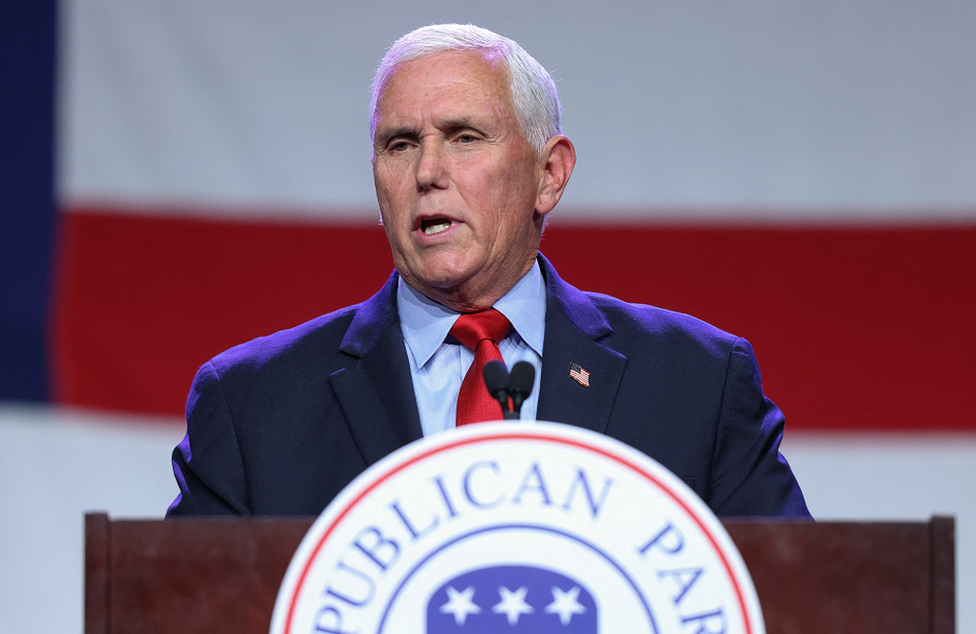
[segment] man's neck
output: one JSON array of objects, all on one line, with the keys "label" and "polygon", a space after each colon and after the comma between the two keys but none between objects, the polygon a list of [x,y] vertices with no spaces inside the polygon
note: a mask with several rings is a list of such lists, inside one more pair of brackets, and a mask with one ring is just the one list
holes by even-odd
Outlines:
[{"label": "man's neck", "polygon": [[532,268],[536,261],[537,252],[519,269],[514,269],[515,272],[502,277],[502,281],[498,281],[486,286],[480,285],[478,279],[472,279],[453,287],[447,288],[419,285],[401,276],[401,281],[428,298],[454,311],[462,313],[478,312],[490,308],[502,297],[507,294],[524,275]]}]

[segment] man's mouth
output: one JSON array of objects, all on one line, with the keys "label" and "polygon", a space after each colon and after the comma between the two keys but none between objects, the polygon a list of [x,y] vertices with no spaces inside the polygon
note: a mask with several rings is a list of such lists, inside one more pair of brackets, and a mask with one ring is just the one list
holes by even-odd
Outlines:
[{"label": "man's mouth", "polygon": [[431,218],[422,220],[421,225],[421,229],[425,235],[431,235],[439,233],[449,228],[451,224],[451,221],[445,218]]}]

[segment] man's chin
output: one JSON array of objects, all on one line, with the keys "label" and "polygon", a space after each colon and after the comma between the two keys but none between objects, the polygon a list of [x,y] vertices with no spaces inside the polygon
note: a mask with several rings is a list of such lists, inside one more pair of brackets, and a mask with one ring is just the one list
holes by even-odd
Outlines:
[{"label": "man's chin", "polygon": [[451,294],[468,283],[477,272],[478,268],[467,262],[460,261],[456,258],[449,258],[441,257],[434,261],[425,263],[423,267],[410,267],[409,271],[400,270],[401,277],[405,278],[410,285],[419,291],[426,294],[425,290],[429,289],[435,292]]},{"label": "man's chin", "polygon": [[463,277],[444,271],[424,271],[420,276],[414,273],[398,267],[398,272],[401,278],[417,291],[429,296],[431,293],[442,294],[450,294],[463,283]]}]

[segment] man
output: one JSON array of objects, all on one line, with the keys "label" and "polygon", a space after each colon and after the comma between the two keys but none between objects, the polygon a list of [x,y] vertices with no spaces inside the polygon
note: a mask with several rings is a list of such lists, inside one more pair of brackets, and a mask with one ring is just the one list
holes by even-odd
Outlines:
[{"label": "man", "polygon": [[515,43],[476,26],[442,25],[421,28],[399,39],[387,53],[374,79],[371,112],[374,178],[382,219],[396,268],[388,283],[370,300],[229,350],[200,368],[188,399],[187,436],[174,452],[174,470],[181,492],[168,513],[317,515],[363,469],[404,444],[448,429],[470,418],[464,378],[476,355],[482,364],[482,343],[466,344],[461,323],[489,315],[502,320],[501,332],[483,353],[500,355],[509,367],[518,361],[533,363],[540,378],[523,407],[523,417],[573,424],[608,434],[652,456],[685,480],[720,515],[808,515],[801,491],[778,449],[783,427],[782,414],[762,393],[758,366],[748,343],[690,317],[580,291],[562,281],[538,249],[547,216],[558,203],[575,165],[575,148],[560,131],[558,98],[550,75]]}]

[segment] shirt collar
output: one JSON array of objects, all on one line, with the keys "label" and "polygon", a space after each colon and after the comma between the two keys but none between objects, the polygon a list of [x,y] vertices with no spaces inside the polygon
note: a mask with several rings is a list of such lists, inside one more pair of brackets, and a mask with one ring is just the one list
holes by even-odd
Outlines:
[{"label": "shirt collar", "polygon": [[[408,351],[417,368],[423,367],[427,363],[447,337],[459,313],[431,300],[398,278],[397,303],[401,327]],[[546,291],[538,260],[528,272],[501,298],[492,306],[509,319],[517,336],[541,357],[545,330]]]}]

